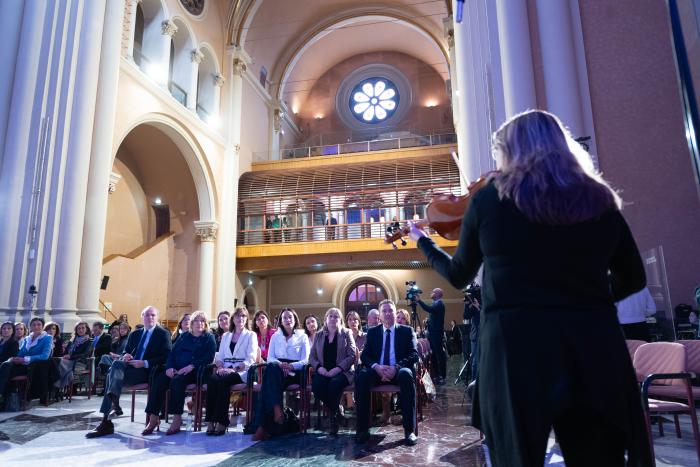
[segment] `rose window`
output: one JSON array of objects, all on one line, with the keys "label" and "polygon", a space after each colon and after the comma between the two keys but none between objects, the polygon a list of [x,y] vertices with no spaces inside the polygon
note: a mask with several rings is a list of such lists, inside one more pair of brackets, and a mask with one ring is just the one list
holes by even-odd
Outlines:
[{"label": "rose window", "polygon": [[399,95],[395,85],[389,80],[382,78],[371,78],[363,81],[355,87],[351,93],[350,102],[350,107],[355,118],[365,123],[377,123],[385,120],[391,116],[397,108],[399,101]]}]

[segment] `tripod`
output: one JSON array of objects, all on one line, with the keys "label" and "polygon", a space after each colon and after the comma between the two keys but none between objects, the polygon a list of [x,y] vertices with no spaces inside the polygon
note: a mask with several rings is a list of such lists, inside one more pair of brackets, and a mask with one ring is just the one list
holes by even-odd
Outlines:
[{"label": "tripod", "polygon": [[416,327],[421,324],[420,319],[418,315],[417,308],[417,304],[415,300],[414,300],[410,302],[410,306],[412,311],[411,314],[411,326],[412,326],[414,330],[418,328]]}]

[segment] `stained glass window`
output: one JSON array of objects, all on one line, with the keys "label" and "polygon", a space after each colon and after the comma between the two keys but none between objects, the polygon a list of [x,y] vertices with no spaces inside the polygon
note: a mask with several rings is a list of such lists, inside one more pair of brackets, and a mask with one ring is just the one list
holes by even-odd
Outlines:
[{"label": "stained glass window", "polygon": [[354,87],[351,93],[349,105],[353,115],[362,122],[367,123],[378,123],[383,121],[390,117],[397,109],[399,102],[399,94],[396,87],[393,82],[385,78],[369,78],[364,80]]}]

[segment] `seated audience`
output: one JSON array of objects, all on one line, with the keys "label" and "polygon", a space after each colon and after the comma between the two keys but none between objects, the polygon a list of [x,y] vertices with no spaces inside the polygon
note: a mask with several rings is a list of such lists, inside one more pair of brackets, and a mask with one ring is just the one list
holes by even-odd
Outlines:
[{"label": "seated audience", "polygon": [[100,374],[106,375],[110,367],[114,361],[120,359],[125,352],[126,347],[131,329],[129,325],[125,322],[116,322],[111,325],[109,330],[111,338],[110,349],[108,353],[102,355],[99,360],[97,360]]},{"label": "seated audience", "polygon": [[46,361],[49,359],[51,351],[51,337],[43,330],[44,326],[44,319],[36,317],[30,321],[30,326],[31,334],[22,339],[17,356],[10,359],[0,364],[0,393],[6,401],[6,391],[8,381],[14,377],[22,375],[27,375],[29,370],[29,365],[35,362]]},{"label": "seated audience", "polygon": [[266,361],[267,360],[270,340],[276,330],[270,323],[269,317],[264,310],[259,310],[254,314],[253,325],[253,331],[256,335],[261,354],[261,358]]},{"label": "seated audience", "polygon": [[378,309],[370,309],[367,315],[367,322],[363,329],[365,333],[371,328],[376,326],[380,324],[380,317]]},{"label": "seated audience", "polygon": [[166,364],[166,371],[155,376],[153,386],[149,393],[145,412],[148,416],[148,423],[141,435],[149,435],[158,427],[160,422],[159,415],[168,390],[169,390],[168,412],[173,414],[173,420],[165,435],[172,435],[180,432],[185,396],[185,390],[187,386],[198,382],[198,377],[213,360],[216,349],[215,337],[208,330],[208,321],[205,314],[201,311],[195,311],[191,316],[189,331],[181,333],[177,339],[168,357]]},{"label": "seated audience", "polygon": [[100,322],[95,322],[92,327],[92,330],[90,352],[91,356],[95,357],[95,362],[99,362],[102,356],[108,354],[111,349],[111,337],[104,332],[104,324]]},{"label": "seated audience", "polygon": [[405,309],[397,309],[397,318],[396,320],[397,324],[402,325],[410,326],[410,316],[409,312]]},{"label": "seated audience", "polygon": [[19,343],[15,338],[15,327],[13,323],[8,321],[4,323],[0,326],[0,362],[6,362],[8,359],[17,355],[19,348]]},{"label": "seated audience", "polygon": [[121,335],[120,337],[119,323],[115,324],[112,324],[109,328],[108,332],[111,339],[110,346],[111,352],[116,350],[120,340]]},{"label": "seated audience", "polygon": [[50,336],[52,337],[52,352],[51,356],[59,358],[64,355],[64,351],[68,343],[64,341],[61,335],[60,329],[57,323],[53,322],[48,322],[44,327],[44,331]]},{"label": "seated audience", "polygon": [[217,348],[220,344],[222,338],[225,333],[229,332],[231,319],[229,311],[223,311],[218,313],[217,318],[217,327],[214,333],[215,338],[217,346]]},{"label": "seated audience", "polygon": [[277,325],[278,329],[271,338],[267,363],[264,371],[261,392],[254,414],[255,418],[254,425],[258,427],[252,440],[260,440],[267,437],[269,428],[279,433],[284,419],[283,406],[283,395],[284,389],[293,384],[301,384],[304,376],[302,371],[308,360],[310,349],[310,344],[305,331],[301,329],[301,324],[295,310],[286,307],[280,314]]},{"label": "seated audience", "polygon": [[344,388],[352,383],[354,372],[353,368],[357,357],[357,350],[351,331],[344,327],[341,313],[338,308],[331,308],[326,311],[323,330],[317,332],[312,346],[309,358],[309,364],[314,370],[312,381],[312,390],[315,397],[323,402],[330,411],[330,434],[335,435],[338,431],[338,425],[339,407]]},{"label": "seated audience", "polygon": [[361,321],[358,313],[354,311],[349,311],[351,312],[346,313],[346,317],[347,327],[351,330],[355,344],[358,350],[358,355],[360,351],[361,352],[364,347],[366,339],[366,333],[360,329],[360,325]]},{"label": "seated audience", "polygon": [[117,345],[112,344],[112,352],[116,353],[120,355],[124,353],[127,345],[129,336],[131,332],[131,327],[127,322],[122,322],[118,325],[119,335],[119,339]]},{"label": "seated audience", "polygon": [[399,386],[405,441],[409,445],[415,445],[418,439],[413,432],[415,428],[415,409],[416,393],[414,367],[418,361],[417,340],[412,328],[396,324],[396,305],[390,300],[383,300],[379,307],[382,317],[383,325],[372,328],[368,331],[366,343],[361,356],[364,367],[358,371],[355,380],[355,392],[357,419],[356,441],[363,444],[369,440],[369,405],[370,389],[380,383],[395,384]]},{"label": "seated audience", "polygon": [[191,314],[189,313],[185,313],[180,320],[175,331],[172,336],[172,343],[175,344],[180,335],[190,330]]},{"label": "seated audience", "polygon": [[224,435],[229,424],[230,386],[246,382],[248,368],[255,363],[258,351],[258,346],[256,334],[248,329],[249,312],[245,307],[238,307],[232,316],[233,326],[230,332],[226,332],[222,338],[214,361],[215,367],[207,382],[206,403],[206,417],[204,421],[208,422],[207,435]]},{"label": "seated audience", "polygon": [[84,370],[86,367],[85,359],[90,355],[91,349],[91,340],[88,332],[89,328],[87,322],[80,322],[75,326],[72,339],[68,344],[65,352],[58,365],[59,375],[59,379],[53,385],[59,389],[66,387],[72,382],[74,371],[78,363]]},{"label": "seated audience", "polygon": [[310,342],[312,343],[314,341],[315,335],[319,328],[319,322],[318,318],[314,315],[307,315],[304,319],[304,330],[306,333]]},{"label": "seated audience", "polygon": [[15,339],[19,342],[21,342],[28,334],[26,326],[22,322],[18,322],[14,324],[15,328]]},{"label": "seated audience", "polygon": [[97,427],[86,435],[88,439],[112,434],[114,430],[113,424],[108,418],[111,410],[119,417],[123,412],[119,404],[119,398],[124,385],[129,386],[149,382],[150,371],[154,371],[166,362],[172,345],[168,331],[157,325],[159,310],[152,306],[147,306],[141,313],[143,327],[130,334],[125,349],[125,353],[111,364],[105,383],[105,393],[100,410],[103,415],[103,419]]}]

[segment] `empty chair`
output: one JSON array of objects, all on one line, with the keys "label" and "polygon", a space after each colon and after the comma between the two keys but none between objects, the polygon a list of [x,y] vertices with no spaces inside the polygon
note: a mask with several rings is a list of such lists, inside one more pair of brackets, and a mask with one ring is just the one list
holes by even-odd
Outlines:
[{"label": "empty chair", "polygon": [[626,342],[630,355],[630,356],[634,361],[634,356],[637,349],[639,347],[644,344],[648,343],[647,342],[640,340],[627,339]]}]

